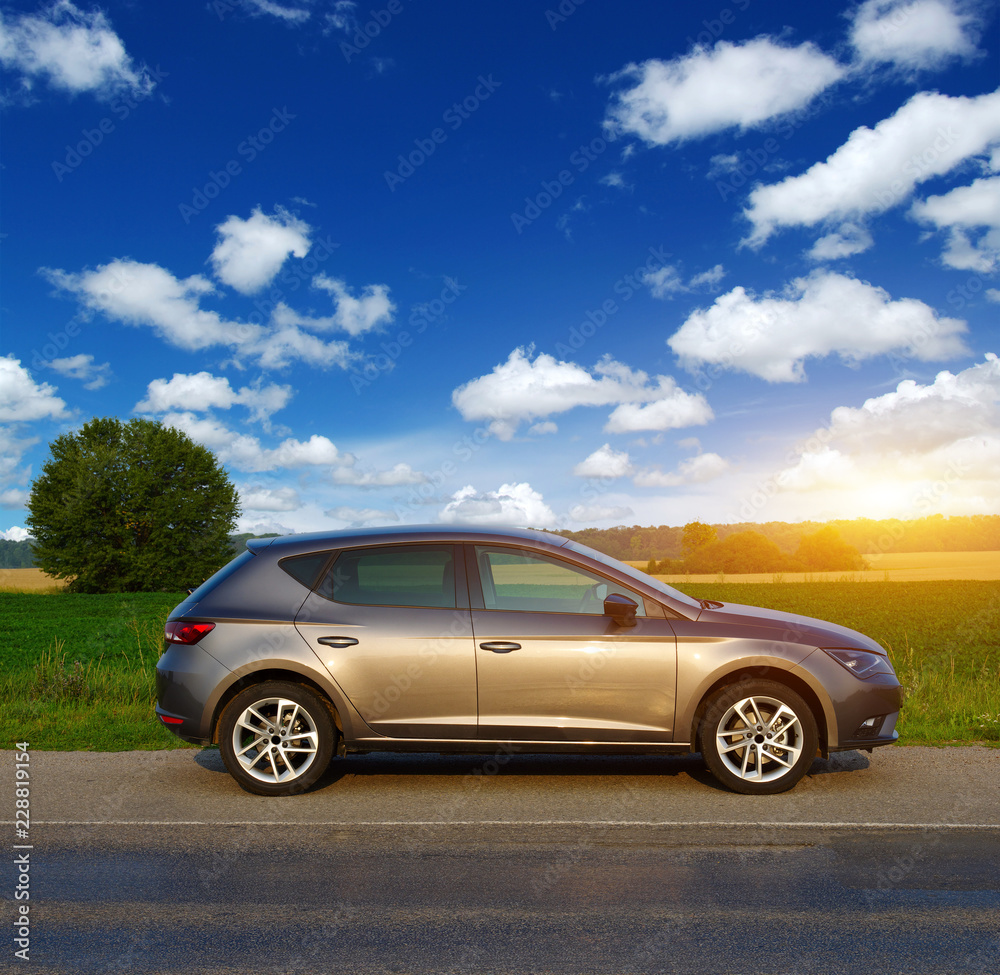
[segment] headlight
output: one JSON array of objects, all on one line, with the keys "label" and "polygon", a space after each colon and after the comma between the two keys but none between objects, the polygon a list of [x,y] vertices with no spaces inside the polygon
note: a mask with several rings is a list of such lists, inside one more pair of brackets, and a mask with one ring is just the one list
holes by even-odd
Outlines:
[{"label": "headlight", "polygon": [[861,680],[878,674],[895,674],[892,666],[887,657],[870,652],[853,649],[824,649],[825,652]]}]

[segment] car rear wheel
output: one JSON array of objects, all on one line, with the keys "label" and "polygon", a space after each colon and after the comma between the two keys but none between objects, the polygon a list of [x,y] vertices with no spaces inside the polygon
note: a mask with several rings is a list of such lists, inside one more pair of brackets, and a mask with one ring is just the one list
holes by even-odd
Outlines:
[{"label": "car rear wheel", "polygon": [[707,766],[717,779],[732,790],[744,794],[777,794],[791,789],[807,772],[817,751],[818,736],[815,717],[801,696],[781,683],[765,680],[753,680],[723,688],[708,700],[700,737],[700,748]]},{"label": "car rear wheel", "polygon": [[245,689],[235,696],[223,712],[219,728],[220,753],[228,770],[244,790],[260,795],[281,796],[301,793],[314,784],[328,767],[332,757],[337,735],[329,708],[316,692],[304,685],[280,681],[269,681]]}]

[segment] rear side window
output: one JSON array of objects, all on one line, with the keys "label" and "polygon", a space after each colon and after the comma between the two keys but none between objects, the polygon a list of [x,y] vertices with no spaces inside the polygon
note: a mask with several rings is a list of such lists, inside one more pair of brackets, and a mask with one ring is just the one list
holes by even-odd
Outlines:
[{"label": "rear side window", "polygon": [[195,589],[189,595],[182,605],[187,604],[193,605],[201,600],[230,576],[255,557],[254,553],[248,550],[244,550]]},{"label": "rear side window", "polygon": [[287,558],[279,562],[280,567],[300,583],[308,588],[312,589],[321,570],[329,559],[331,552],[322,552]]},{"label": "rear side window", "polygon": [[456,608],[455,559],[453,545],[402,545],[343,551],[315,591],[320,595],[336,602],[369,605]]}]

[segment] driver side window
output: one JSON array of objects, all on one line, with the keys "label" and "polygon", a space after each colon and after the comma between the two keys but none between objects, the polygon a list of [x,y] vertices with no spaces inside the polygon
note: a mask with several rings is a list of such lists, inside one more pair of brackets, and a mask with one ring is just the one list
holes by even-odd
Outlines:
[{"label": "driver side window", "polygon": [[491,610],[602,615],[604,599],[611,593],[621,593],[638,603],[637,616],[645,616],[643,597],[631,590],[621,587],[598,575],[553,558],[514,549],[476,546],[475,551],[485,608]]}]

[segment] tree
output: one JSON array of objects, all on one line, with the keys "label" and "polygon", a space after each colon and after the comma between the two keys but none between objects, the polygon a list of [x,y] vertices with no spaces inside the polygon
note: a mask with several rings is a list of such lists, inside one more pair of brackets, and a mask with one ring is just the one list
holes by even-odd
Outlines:
[{"label": "tree", "polygon": [[809,570],[860,570],[866,567],[865,561],[856,547],[850,545],[843,541],[838,531],[833,527],[827,526],[812,534],[803,536],[794,558],[799,561]]},{"label": "tree", "polygon": [[52,456],[32,485],[26,523],[34,538],[35,564],[51,575],[69,579],[71,592],[128,592],[182,589],[199,583],[230,559],[228,537],[240,512],[238,494],[211,451],[193,442],[184,433],[149,420],[137,419],[124,423],[115,418],[94,418],[77,433],[59,436],[50,446]]},{"label": "tree", "polygon": [[702,547],[685,562],[692,573],[724,572],[728,574],[777,572],[784,571],[790,567],[790,560],[776,545],[756,530],[734,533]]},{"label": "tree", "polygon": [[717,534],[715,528],[707,524],[696,521],[684,525],[682,532],[682,552],[685,559],[689,558],[701,549],[717,540]]}]

